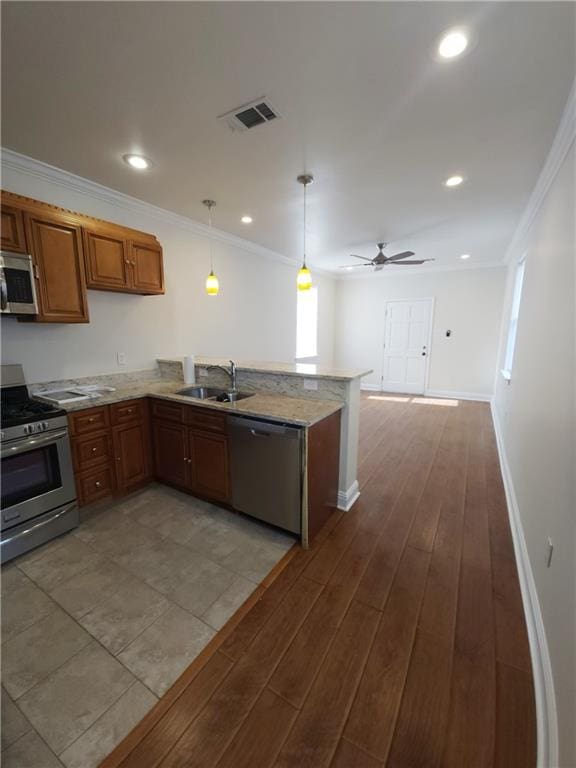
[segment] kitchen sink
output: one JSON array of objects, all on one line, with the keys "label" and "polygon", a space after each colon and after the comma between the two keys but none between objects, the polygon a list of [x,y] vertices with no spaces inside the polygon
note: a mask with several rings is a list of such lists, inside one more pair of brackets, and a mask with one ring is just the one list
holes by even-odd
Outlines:
[{"label": "kitchen sink", "polygon": [[197,399],[208,400],[214,400],[218,402],[235,402],[252,396],[252,393],[247,393],[229,392],[225,390],[214,388],[199,386],[194,386],[183,389],[177,392],[177,394]]}]

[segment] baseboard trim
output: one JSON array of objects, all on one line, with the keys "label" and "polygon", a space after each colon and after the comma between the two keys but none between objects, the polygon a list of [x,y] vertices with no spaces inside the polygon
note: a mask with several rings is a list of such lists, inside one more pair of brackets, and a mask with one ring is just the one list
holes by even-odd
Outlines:
[{"label": "baseboard trim", "polygon": [[349,511],[360,495],[359,485],[356,479],[353,484],[345,491],[339,491],[338,494],[337,508],[345,512]]},{"label": "baseboard trim", "polygon": [[512,534],[530,646],[535,692],[537,727],[537,744],[538,748],[537,763],[538,768],[556,768],[558,764],[558,732],[556,703],[551,662],[541,610],[524,534],[520,513],[504,445],[503,436],[493,399],[491,409]]},{"label": "baseboard trim", "polygon": [[467,392],[454,390],[444,390],[426,389],[423,395],[417,393],[401,392],[395,392],[387,390],[383,390],[380,385],[361,383],[361,391],[367,391],[384,392],[392,394],[405,395],[412,397],[421,397],[419,396],[466,400],[486,402],[491,402],[492,396],[482,393]]},{"label": "baseboard trim", "polygon": [[424,392],[426,397],[434,397],[476,401],[487,402],[491,402],[492,396],[487,394],[452,390],[440,390],[428,389]]}]

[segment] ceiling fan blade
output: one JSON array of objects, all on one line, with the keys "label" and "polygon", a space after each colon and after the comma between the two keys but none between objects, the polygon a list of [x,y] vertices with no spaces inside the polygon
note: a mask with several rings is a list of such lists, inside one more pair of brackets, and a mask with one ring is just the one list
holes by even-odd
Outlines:
[{"label": "ceiling fan blade", "polygon": [[371,262],[364,264],[340,265],[339,268],[341,269],[355,269],[361,267],[369,267],[373,266]]},{"label": "ceiling fan blade", "polygon": [[350,254],[350,256],[359,259],[361,259],[368,262],[372,263],[372,259],[367,258],[359,255],[354,254]]},{"label": "ceiling fan blade", "polygon": [[387,261],[395,261],[407,258],[408,257],[415,255],[414,252],[410,251],[405,251],[389,257],[388,256]]},{"label": "ceiling fan blade", "polygon": [[395,266],[414,265],[419,265],[430,261],[434,261],[434,259],[424,259],[424,260],[402,261],[396,262],[391,265]]}]

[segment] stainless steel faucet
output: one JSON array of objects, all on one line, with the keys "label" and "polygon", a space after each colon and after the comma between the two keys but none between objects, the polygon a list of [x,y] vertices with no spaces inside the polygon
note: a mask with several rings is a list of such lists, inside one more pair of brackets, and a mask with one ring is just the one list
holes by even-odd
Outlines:
[{"label": "stainless steel faucet", "polygon": [[230,368],[220,365],[211,365],[207,367],[207,370],[212,370],[219,369],[225,372],[229,377],[231,381],[231,392],[236,394],[237,390],[237,378],[236,365],[234,361],[230,359]]}]

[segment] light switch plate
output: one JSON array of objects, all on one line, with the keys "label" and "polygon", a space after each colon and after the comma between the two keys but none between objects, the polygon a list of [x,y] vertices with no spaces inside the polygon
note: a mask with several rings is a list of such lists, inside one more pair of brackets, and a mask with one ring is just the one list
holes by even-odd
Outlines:
[{"label": "light switch plate", "polygon": [[126,364],[126,353],[124,352],[118,352],[117,355],[117,364],[120,366],[125,366]]},{"label": "light switch plate", "polygon": [[318,382],[316,379],[304,378],[303,383],[303,388],[307,390],[313,390],[317,391],[318,389]]}]

